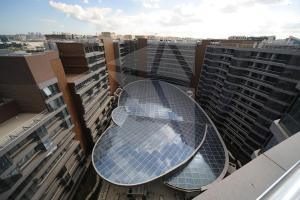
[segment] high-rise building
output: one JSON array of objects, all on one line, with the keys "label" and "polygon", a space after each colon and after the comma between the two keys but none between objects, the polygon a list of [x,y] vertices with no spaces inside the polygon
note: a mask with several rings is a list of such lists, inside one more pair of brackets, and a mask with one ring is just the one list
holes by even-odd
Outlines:
[{"label": "high-rise building", "polygon": [[108,37],[114,39],[116,37],[116,33],[112,32],[103,32],[100,34],[104,37]]},{"label": "high-rise building", "polygon": [[144,78],[148,78],[162,80],[176,85],[185,90],[187,89],[193,91],[197,87],[206,49],[206,46],[212,43],[216,43],[221,44],[225,43],[234,46],[247,46],[253,47],[255,41],[251,40],[229,40],[211,39],[198,41],[194,40],[155,40],[151,40],[144,38],[139,38],[135,40],[120,40],[114,42],[115,48],[115,54],[117,70],[117,79],[120,84],[124,86],[131,82]]},{"label": "high-rise building", "polygon": [[[295,134],[300,131],[300,96],[298,95],[293,101],[293,103],[282,116],[281,119],[278,119],[273,122],[270,128],[270,129],[274,136],[273,140],[275,140],[275,142],[280,142]],[[297,86],[297,89],[300,90],[300,81]]]},{"label": "high-rise building", "polygon": [[155,79],[163,80],[174,84],[188,87],[192,87],[194,77],[195,67],[195,56],[196,42],[186,42],[182,41],[178,42],[174,41],[165,41],[149,40],[147,43],[147,66],[146,71],[147,77]]},{"label": "high-rise building", "polygon": [[196,56],[195,61],[195,83],[194,81],[195,93],[196,93],[197,88],[199,81],[199,79],[201,72],[203,66],[206,49],[208,45],[213,44],[217,44],[235,47],[246,47],[251,48],[255,45],[255,41],[251,40],[244,40],[232,39],[228,40],[222,39],[206,39],[199,41],[197,44],[196,53],[195,51]]},{"label": "high-rise building", "polygon": [[76,110],[80,123],[81,128],[88,139],[89,150],[91,150],[93,144],[97,139],[99,135],[103,132],[109,123],[113,99],[110,95],[109,77],[106,64],[104,48],[103,43],[99,42],[98,43],[78,42],[58,42],[57,45],[59,52],[67,78],[68,85],[70,87]]},{"label": "high-rise building", "polygon": [[116,68],[117,74],[117,81],[118,81],[120,85],[124,86],[133,81],[138,80],[139,75],[138,62],[138,41],[136,40],[125,40],[121,41],[114,41],[114,47],[116,59],[116,63],[117,69]]},{"label": "high-rise building", "polygon": [[[68,112],[69,107],[65,101],[65,95],[62,93],[64,85],[59,81],[53,69],[62,68],[57,52],[44,52],[44,53],[20,55],[9,54],[0,56],[0,145],[0,199],[69,199],[73,194],[86,168],[85,162],[86,158],[83,150],[80,146],[80,142],[75,139],[73,118]],[[77,132],[75,137],[80,138]]]},{"label": "high-rise building", "polygon": [[129,83],[143,78],[147,78],[161,80],[169,82],[180,86],[193,87],[194,83],[195,63],[195,56],[196,42],[186,42],[182,41],[178,42],[172,41],[148,40],[144,38],[139,38],[135,40],[129,40],[115,41],[115,54],[117,63],[118,79],[121,85],[125,86]]},{"label": "high-rise building", "polygon": [[203,66],[197,93],[198,99],[200,103],[216,124],[225,141],[236,156],[243,161],[248,161],[254,151],[265,146],[272,136],[269,128],[273,121],[281,117],[283,113],[287,111],[293,100],[300,92],[295,88],[300,78],[300,52],[289,50],[261,49],[257,48],[241,48],[211,45],[207,47]]}]

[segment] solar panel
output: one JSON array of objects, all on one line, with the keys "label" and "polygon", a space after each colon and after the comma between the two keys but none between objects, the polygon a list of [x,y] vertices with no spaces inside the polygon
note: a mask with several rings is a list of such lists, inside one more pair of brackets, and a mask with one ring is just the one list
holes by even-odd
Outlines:
[{"label": "solar panel", "polygon": [[215,129],[211,126],[208,126],[206,137],[203,144],[200,148],[197,153],[189,163],[182,168],[178,170],[174,173],[165,178],[165,182],[167,185],[182,190],[189,191],[200,190],[205,188],[214,181],[219,180],[224,177],[227,170],[228,158],[225,146]]},{"label": "solar panel", "polygon": [[142,184],[166,175],[186,163],[196,154],[204,140],[208,127],[211,123],[207,116],[200,106],[184,93],[175,87],[165,82],[145,80],[134,82],[124,87],[119,99],[119,107],[113,111],[112,116],[115,125],[107,129],[99,139],[94,147],[92,157],[94,166],[97,172],[101,177],[114,184],[126,186],[132,186]]}]

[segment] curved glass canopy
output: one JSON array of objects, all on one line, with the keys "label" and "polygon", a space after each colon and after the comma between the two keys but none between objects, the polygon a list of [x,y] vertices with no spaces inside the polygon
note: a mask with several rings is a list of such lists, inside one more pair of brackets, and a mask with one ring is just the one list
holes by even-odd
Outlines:
[{"label": "curved glass canopy", "polygon": [[[212,124],[207,116],[200,106],[184,93],[175,87],[165,82],[145,80],[147,81],[136,81],[126,86],[122,92],[119,99],[119,106],[112,112],[112,118],[116,124],[107,129],[98,140],[94,147],[92,157],[94,166],[98,174],[103,178],[110,182],[118,185],[131,186],[143,184],[175,171],[181,166],[189,161],[192,163],[199,153],[203,142],[209,129]],[[174,179],[170,178],[167,184],[176,186]],[[176,176],[182,173],[178,171]],[[196,154],[192,161],[191,159]]]},{"label": "curved glass canopy", "polygon": [[126,108],[123,106],[119,106],[113,110],[111,115],[112,119],[116,124],[116,125],[121,126],[122,126],[122,125],[125,121],[129,115],[126,111]]},{"label": "curved glass canopy", "polygon": [[219,135],[216,131],[213,126],[208,126],[205,141],[191,161],[186,165],[180,169],[168,176],[165,180],[165,184],[172,187],[180,190],[189,191],[202,190],[206,188],[210,184],[217,180],[219,180],[223,178],[227,170],[228,162],[228,158],[225,146],[221,139]]}]

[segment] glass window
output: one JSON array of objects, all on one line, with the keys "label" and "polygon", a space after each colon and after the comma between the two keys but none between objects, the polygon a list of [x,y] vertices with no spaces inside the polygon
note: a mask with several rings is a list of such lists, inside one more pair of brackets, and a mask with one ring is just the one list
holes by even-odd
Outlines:
[{"label": "glass window", "polygon": [[33,157],[36,152],[35,148],[34,150],[33,148],[29,153],[24,156],[17,164],[17,166],[21,168],[22,166],[23,168],[23,165]]},{"label": "glass window", "polygon": [[60,97],[48,103],[49,109],[51,111],[55,110],[62,106],[64,103],[62,97]]},{"label": "glass window", "polygon": [[1,158],[0,156],[0,174],[1,174],[7,169],[11,166],[11,162],[8,160],[6,156],[2,156]]},{"label": "glass window", "polygon": [[56,94],[60,92],[59,88],[58,87],[57,83],[53,84],[42,89],[43,93],[46,98],[48,98],[55,95]]},{"label": "glass window", "polygon": [[68,128],[72,126],[72,123],[70,119],[68,119],[65,121],[66,127],[67,128]]},{"label": "glass window", "polygon": [[290,135],[294,134],[300,131],[300,97],[298,97],[298,98],[291,108],[290,107],[288,114],[287,112],[281,120],[280,119],[280,124],[282,124],[286,130],[287,130]]},{"label": "glass window", "polygon": [[47,87],[43,89],[43,93],[44,92],[46,96],[51,96],[52,93],[48,87]]},{"label": "glass window", "polygon": [[18,174],[11,176],[8,177],[4,179],[0,179],[0,193],[4,192],[10,189],[22,176],[19,172]]}]

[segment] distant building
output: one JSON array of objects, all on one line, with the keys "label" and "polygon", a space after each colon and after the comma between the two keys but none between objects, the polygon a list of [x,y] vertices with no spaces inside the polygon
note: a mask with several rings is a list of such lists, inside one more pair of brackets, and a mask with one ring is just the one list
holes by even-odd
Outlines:
[{"label": "distant building", "polygon": [[138,77],[140,76],[139,72],[138,61],[138,53],[139,45],[138,40],[125,40],[123,41],[114,41],[114,53],[116,57],[116,64],[117,80],[119,84],[119,85],[124,86],[131,82],[132,82],[139,79]]},{"label": "distant building", "polygon": [[175,41],[163,41],[147,40],[147,61],[146,76],[153,79],[158,79],[167,81],[175,84],[184,86],[191,87],[194,80],[195,64],[195,58],[196,42],[189,42],[181,41],[177,42]]},{"label": "distant building", "polygon": [[140,38],[136,40],[115,41],[115,52],[117,63],[117,67],[119,74],[119,82],[124,86],[131,82],[132,82],[141,78],[145,78],[158,79],[184,86],[190,86],[193,80],[194,71],[195,53],[196,43],[174,42],[151,40]]},{"label": "distant building", "polygon": [[73,34],[69,34],[63,33],[61,34],[46,34],[45,36],[47,41],[48,40],[71,40],[75,38]]},{"label": "distant building", "polygon": [[26,36],[26,41],[41,41],[45,40],[45,38],[43,34],[39,32],[35,32],[35,33],[33,32],[29,32]]},{"label": "distant building", "polygon": [[177,85],[178,86],[183,86],[182,89],[186,90],[190,90],[194,93],[194,88],[197,87],[206,48],[206,46],[212,43],[215,43],[219,45],[224,44],[231,46],[249,47],[253,47],[255,41],[245,40],[223,40],[215,39],[198,41],[194,39],[189,39],[185,40],[181,38],[177,38],[178,40],[169,40],[170,38],[150,40],[143,38],[132,40],[123,40],[115,41],[115,52],[119,84],[124,86],[133,81],[143,78],[147,78],[163,80]]},{"label": "distant building", "polygon": [[229,38],[228,36],[228,40],[250,40],[257,41],[270,40],[274,40],[277,38],[274,36],[230,36]]},{"label": "distant building", "polygon": [[258,48],[265,48],[282,49],[296,49],[300,50],[300,39],[292,36],[289,36],[291,37],[285,39],[271,40],[264,40],[258,44]]},{"label": "distant building", "polygon": [[46,40],[44,44],[45,48],[48,50],[57,50],[56,42],[69,41],[74,40],[75,38],[74,34],[60,33],[62,34],[46,34],[45,36]]},{"label": "distant building", "polygon": [[26,34],[16,34],[15,36],[15,40],[17,41],[21,41],[24,42],[28,39],[27,38]]},{"label": "distant building", "polygon": [[245,40],[248,38],[245,36],[231,36],[227,38],[230,40],[237,40],[237,39],[241,40]]},{"label": "distant building", "polygon": [[123,35],[122,38],[124,40],[130,40],[134,39],[134,36],[132,35]]},{"label": "distant building", "polygon": [[116,38],[116,34],[113,32],[103,32],[102,31],[101,36],[106,37],[108,37],[114,39]]}]

